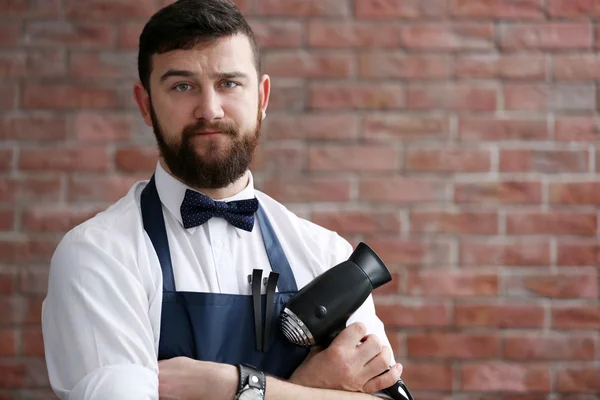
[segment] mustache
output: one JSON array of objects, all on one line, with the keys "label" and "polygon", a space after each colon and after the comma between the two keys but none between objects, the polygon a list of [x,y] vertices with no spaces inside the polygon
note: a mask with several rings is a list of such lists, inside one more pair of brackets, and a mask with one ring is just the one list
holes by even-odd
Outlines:
[{"label": "mustache", "polygon": [[213,130],[220,131],[226,134],[237,135],[238,131],[236,124],[224,122],[219,121],[211,123],[203,120],[200,120],[193,124],[186,126],[183,130],[183,134],[184,138],[189,138],[197,135],[199,131],[209,130]]}]

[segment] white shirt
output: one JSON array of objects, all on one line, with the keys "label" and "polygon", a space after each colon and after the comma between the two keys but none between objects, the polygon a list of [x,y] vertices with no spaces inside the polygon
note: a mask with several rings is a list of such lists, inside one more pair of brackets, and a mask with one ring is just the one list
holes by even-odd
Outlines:
[{"label": "white shirt", "polygon": [[[113,400],[158,400],[158,364],[157,359],[160,331],[162,292],[162,276],[161,267],[151,242],[143,228],[140,206],[140,194],[148,181],[140,181],[135,184],[126,195],[104,211],[68,232],[58,246],[51,260],[48,292],[42,308],[42,323],[46,359],[51,387],[60,399]],[[170,249],[176,288],[181,291],[252,294],[247,277],[256,267],[271,271],[258,222],[252,232],[237,229],[221,218],[213,218],[201,226],[185,230],[179,211],[187,186],[172,177],[158,164],[155,173],[156,186],[161,200]],[[249,183],[245,189],[224,201],[247,199],[256,196],[269,219],[288,259],[299,289],[326,270],[347,259],[353,250],[350,244],[337,234],[298,217],[266,194],[254,189],[252,174],[248,171]],[[376,315],[372,297],[367,300],[348,322],[362,321],[367,325],[369,333],[376,333],[385,345],[389,345],[383,325]]]}]

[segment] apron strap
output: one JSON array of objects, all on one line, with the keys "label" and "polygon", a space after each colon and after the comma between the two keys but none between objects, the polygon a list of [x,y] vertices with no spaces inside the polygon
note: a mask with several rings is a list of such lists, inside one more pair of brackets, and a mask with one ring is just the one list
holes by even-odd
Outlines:
[{"label": "apron strap", "polygon": [[163,291],[172,292],[176,291],[167,233],[163,216],[162,207],[155,183],[154,174],[149,182],[143,190],[141,194],[141,209],[144,228],[148,234],[151,240],[160,262],[163,278]]},{"label": "apron strap", "polygon": [[298,289],[291,267],[287,258],[271,224],[262,206],[259,203],[259,207],[257,211],[258,220],[267,254],[273,271],[279,273],[278,286],[280,292],[296,292]]}]

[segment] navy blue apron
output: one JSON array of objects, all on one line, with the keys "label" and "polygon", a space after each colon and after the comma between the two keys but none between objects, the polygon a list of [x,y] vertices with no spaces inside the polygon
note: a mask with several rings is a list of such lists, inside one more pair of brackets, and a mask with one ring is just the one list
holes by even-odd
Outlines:
[{"label": "navy blue apron", "polygon": [[[233,364],[246,363],[254,366],[268,374],[287,379],[308,355],[308,350],[295,346],[288,342],[280,331],[277,320],[286,301],[298,290],[292,270],[273,229],[263,209],[259,206],[256,217],[259,224],[272,271],[269,278],[267,294],[260,294],[260,285],[264,282],[255,269],[253,282],[254,296],[197,292],[180,292],[176,290],[168,242],[161,204],[153,176],[141,194],[141,205],[144,227],[152,242],[160,261],[163,278],[163,295],[158,360],[182,356],[199,360]],[[256,320],[257,315],[261,317],[260,328]],[[278,274],[278,280],[270,279]],[[275,294],[275,281],[278,290]]]}]

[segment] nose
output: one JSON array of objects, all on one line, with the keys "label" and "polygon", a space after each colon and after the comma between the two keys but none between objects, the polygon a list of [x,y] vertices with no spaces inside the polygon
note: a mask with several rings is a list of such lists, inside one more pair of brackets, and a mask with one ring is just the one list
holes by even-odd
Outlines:
[{"label": "nose", "polygon": [[220,96],[214,90],[208,89],[204,89],[198,97],[198,101],[194,111],[194,117],[197,119],[203,119],[209,121],[216,119],[220,119],[224,117],[224,113],[221,102]]}]

